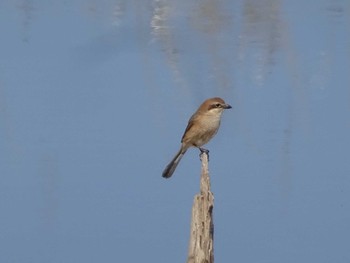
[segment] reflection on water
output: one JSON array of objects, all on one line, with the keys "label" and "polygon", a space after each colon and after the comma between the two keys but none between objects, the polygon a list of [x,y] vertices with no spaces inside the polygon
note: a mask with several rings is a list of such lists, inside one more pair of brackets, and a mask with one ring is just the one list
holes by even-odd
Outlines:
[{"label": "reflection on water", "polygon": [[192,36],[195,38],[201,39],[202,41],[204,57],[208,63],[208,67],[206,70],[209,76],[208,83],[210,83],[207,88],[211,89],[213,88],[221,90],[223,94],[228,94],[230,89],[231,91],[234,84],[232,70],[233,72],[234,52],[234,48],[236,39],[236,35],[234,25],[234,8],[229,1],[216,1],[209,0],[198,2],[194,8],[194,12],[191,19],[193,28],[196,33]]},{"label": "reflection on water", "polygon": [[[135,13],[143,18],[139,20],[141,24],[148,19],[149,23],[136,25],[141,29],[143,35],[149,26],[149,36],[151,43],[159,45],[176,80],[184,87],[191,89],[189,83],[201,81],[200,79],[191,79],[193,74],[188,74],[183,64],[187,65],[191,63],[197,64],[186,59],[186,52],[191,52],[198,55],[198,60],[205,60],[200,76],[206,78],[208,85],[229,89],[234,86],[234,78],[235,72],[239,71],[243,61],[248,60],[255,60],[254,67],[250,69],[252,78],[255,80],[255,84],[261,85],[276,61],[275,55],[282,49],[288,49],[293,48],[292,38],[289,34],[290,26],[285,14],[286,2],[281,0],[244,0],[231,2],[227,0],[181,1],[157,0],[141,1],[110,0],[102,2],[91,0],[87,2],[83,1],[77,6],[69,4],[69,8],[78,8],[96,16],[109,16],[111,26],[119,27],[123,26],[122,20],[127,18],[126,14]],[[21,0],[15,4],[22,20],[23,30],[22,37],[23,41],[28,41],[30,33],[34,10],[42,10],[39,3],[34,4],[32,0]],[[322,7],[333,20],[339,23],[344,16],[349,16],[348,12],[349,7],[347,1],[335,0],[330,0]]]},{"label": "reflection on water", "polygon": [[281,4],[279,0],[268,0],[264,1],[248,0],[243,2],[242,17],[242,28],[240,36],[239,55],[241,61],[250,54],[254,56],[255,63],[253,63],[254,68],[250,69],[253,75],[253,78],[257,84],[261,86],[266,76],[274,63],[274,55],[280,48],[283,42],[282,40],[283,34],[283,24],[281,20],[282,15]]},{"label": "reflection on water", "polygon": [[172,14],[176,12],[175,5],[169,1],[163,0],[156,0],[152,2],[152,14],[150,24],[150,31],[153,38],[152,42],[159,42],[162,50],[165,55],[167,61],[169,66],[173,73],[175,79],[181,87],[187,89],[187,85],[182,75],[181,68],[179,64],[179,56],[177,44],[178,40],[175,35],[175,27],[171,23],[171,18],[175,16]]},{"label": "reflection on water", "polygon": [[110,21],[112,26],[113,26],[117,27],[121,25],[121,22],[123,18],[123,16],[126,10],[126,1],[124,0],[116,0],[109,2],[110,3],[106,2],[101,3],[101,1],[95,0],[89,0],[88,2],[83,4],[81,8],[89,13],[94,17],[97,18],[101,16],[107,17]]},{"label": "reflection on water", "polygon": [[33,16],[34,6],[32,2],[32,0],[20,0],[22,1],[18,2],[17,8],[18,8],[20,15],[20,16],[22,19],[22,26],[23,30],[22,37],[22,41],[27,42],[28,42],[30,37],[29,34],[31,24]]},{"label": "reflection on water", "polygon": [[232,30],[233,22],[233,16],[234,14],[232,8],[230,8],[228,1],[217,1],[208,0],[204,1],[200,1],[196,3],[193,10],[194,12],[190,15],[194,25],[196,29],[214,37],[228,30],[230,30],[227,33]]},{"label": "reflection on water", "polygon": [[125,2],[121,0],[119,1],[115,1],[118,2],[114,5],[113,10],[112,16],[113,18],[112,24],[115,26],[119,26],[120,25],[123,14],[125,11]]},{"label": "reflection on water", "polygon": [[342,16],[343,16],[344,12],[344,7],[345,1],[344,1],[332,0],[334,1],[329,1],[328,6],[327,5],[326,10],[330,15],[331,16],[338,18]]}]

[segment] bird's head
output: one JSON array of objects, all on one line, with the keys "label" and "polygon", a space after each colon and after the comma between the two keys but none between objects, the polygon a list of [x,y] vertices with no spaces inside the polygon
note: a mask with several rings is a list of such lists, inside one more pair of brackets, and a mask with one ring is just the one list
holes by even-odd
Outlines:
[{"label": "bird's head", "polygon": [[231,105],[227,104],[224,100],[218,97],[214,97],[216,98],[210,98],[203,102],[198,111],[203,112],[201,113],[206,113],[218,115],[222,115],[221,114],[225,109],[229,109],[232,108]]}]

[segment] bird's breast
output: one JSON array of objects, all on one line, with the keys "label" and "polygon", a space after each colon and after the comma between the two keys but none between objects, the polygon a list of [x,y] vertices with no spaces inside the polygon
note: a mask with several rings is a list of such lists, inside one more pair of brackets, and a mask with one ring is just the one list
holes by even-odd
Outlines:
[{"label": "bird's breast", "polygon": [[209,142],[215,135],[217,132],[220,125],[220,116],[216,116],[206,115],[201,118],[197,118],[194,122],[193,125],[190,130],[187,131],[184,137],[185,142],[195,146],[200,147],[205,144]]}]

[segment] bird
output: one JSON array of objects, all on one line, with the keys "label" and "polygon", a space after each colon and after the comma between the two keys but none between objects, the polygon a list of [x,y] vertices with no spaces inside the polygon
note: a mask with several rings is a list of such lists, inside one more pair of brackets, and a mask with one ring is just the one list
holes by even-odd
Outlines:
[{"label": "bird", "polygon": [[231,105],[227,104],[223,99],[218,97],[214,97],[206,100],[201,104],[197,110],[191,117],[186,128],[181,140],[181,146],[179,150],[174,157],[166,167],[162,173],[162,177],[166,178],[170,178],[173,174],[177,166],[182,158],[186,152],[190,147],[197,147],[202,153],[204,152],[208,153],[209,151],[201,147],[206,144],[215,136],[218,131],[220,124],[222,112],[226,109],[232,109]]}]

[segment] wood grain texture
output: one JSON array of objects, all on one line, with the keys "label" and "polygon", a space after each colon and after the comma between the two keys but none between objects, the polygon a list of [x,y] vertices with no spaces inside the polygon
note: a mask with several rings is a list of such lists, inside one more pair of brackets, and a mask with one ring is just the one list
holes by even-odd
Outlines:
[{"label": "wood grain texture", "polygon": [[190,236],[189,249],[187,263],[214,263],[214,258],[213,241],[214,235],[213,212],[214,201],[214,197],[210,189],[210,180],[208,168],[208,157],[207,153],[201,153],[201,159],[202,163],[200,185],[200,192],[194,197],[194,201],[192,209],[191,231]]}]

